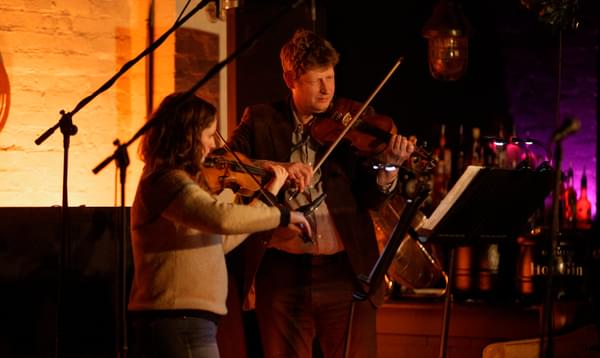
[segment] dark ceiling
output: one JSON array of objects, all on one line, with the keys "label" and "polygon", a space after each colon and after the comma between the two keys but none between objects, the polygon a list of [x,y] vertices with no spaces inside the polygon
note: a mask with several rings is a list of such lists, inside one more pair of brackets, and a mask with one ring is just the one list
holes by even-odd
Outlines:
[{"label": "dark ceiling", "polygon": [[[461,79],[451,82],[434,80],[429,74],[427,58],[427,43],[421,33],[424,24],[430,16],[436,0],[420,0],[353,2],[342,0],[314,0],[317,19],[315,24],[311,19],[311,0],[294,8],[269,30],[238,62],[238,119],[242,108],[249,104],[273,100],[287,94],[281,76],[278,54],[281,44],[288,39],[297,27],[312,27],[327,37],[342,55],[336,70],[337,94],[360,101],[366,100],[401,55],[405,60],[371,103],[378,112],[393,117],[402,132],[436,142],[440,124],[452,126],[481,127],[484,134],[496,134],[500,122],[508,132],[512,124],[506,76],[506,52],[515,49],[537,52],[550,67],[556,60],[547,54],[558,46],[557,31],[516,0],[462,0],[463,9],[473,29],[470,39],[468,70]],[[272,0],[247,0],[238,9],[236,27],[238,42],[246,38],[280,10],[283,2]],[[579,30],[567,30],[575,35],[575,40],[580,32],[586,40],[598,44],[599,2],[595,0],[579,1],[581,11],[577,13],[581,24]]]}]

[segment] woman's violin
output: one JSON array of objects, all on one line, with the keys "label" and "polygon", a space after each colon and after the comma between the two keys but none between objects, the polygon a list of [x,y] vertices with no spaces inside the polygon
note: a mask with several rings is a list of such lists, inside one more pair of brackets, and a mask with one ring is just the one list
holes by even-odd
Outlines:
[{"label": "woman's violin", "polygon": [[250,159],[240,153],[233,153],[223,148],[217,148],[206,157],[201,170],[204,176],[210,192],[217,193],[227,188],[231,189],[240,195],[248,197],[252,196],[261,189],[261,186],[268,182],[274,176],[271,172],[255,166]]},{"label": "woman's violin", "polygon": [[[217,148],[210,153],[205,159],[201,171],[208,188],[211,193],[218,193],[227,188],[231,189],[238,194],[247,197],[253,197],[258,191],[262,194],[268,205],[275,206],[281,206],[273,195],[267,191],[263,190],[263,186],[273,177],[273,173],[256,166],[245,156],[241,153],[231,151],[224,148]],[[316,200],[317,204],[313,203],[294,209],[307,215],[325,198],[322,196]],[[311,238],[303,232],[300,236],[303,241],[308,242],[312,242]]]}]

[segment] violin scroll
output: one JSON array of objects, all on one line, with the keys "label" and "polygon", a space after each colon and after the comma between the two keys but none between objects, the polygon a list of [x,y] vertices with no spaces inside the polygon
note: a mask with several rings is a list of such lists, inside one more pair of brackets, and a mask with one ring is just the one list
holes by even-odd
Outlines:
[{"label": "violin scroll", "polygon": [[389,171],[401,168],[412,173],[413,176],[419,176],[429,174],[436,166],[438,161],[434,158],[433,154],[423,147],[416,146],[414,152],[410,156],[409,160],[405,161],[402,165],[383,163],[376,160],[371,161],[372,168],[375,170],[383,169]]},{"label": "violin scroll", "polygon": [[420,175],[430,173],[437,165],[437,160],[433,155],[433,153],[429,151],[423,146],[416,146],[415,151],[411,154],[410,161],[410,165],[413,172]]}]

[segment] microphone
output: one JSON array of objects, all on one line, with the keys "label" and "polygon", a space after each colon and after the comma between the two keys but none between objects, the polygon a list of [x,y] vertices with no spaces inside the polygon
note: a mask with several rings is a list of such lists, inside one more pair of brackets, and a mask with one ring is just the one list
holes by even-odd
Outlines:
[{"label": "microphone", "polygon": [[581,126],[580,120],[575,118],[567,118],[560,127],[556,129],[553,133],[551,138],[551,142],[557,142],[562,140],[566,137],[580,130]]}]

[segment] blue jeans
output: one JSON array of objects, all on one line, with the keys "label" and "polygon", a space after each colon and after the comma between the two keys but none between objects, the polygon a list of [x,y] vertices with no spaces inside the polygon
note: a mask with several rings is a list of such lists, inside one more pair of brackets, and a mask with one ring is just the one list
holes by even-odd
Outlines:
[{"label": "blue jeans", "polygon": [[217,324],[212,320],[205,318],[186,315],[167,315],[163,317],[159,315],[139,315],[133,314],[132,323],[137,346],[138,356],[145,358],[220,358],[216,340]]}]

